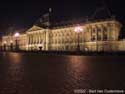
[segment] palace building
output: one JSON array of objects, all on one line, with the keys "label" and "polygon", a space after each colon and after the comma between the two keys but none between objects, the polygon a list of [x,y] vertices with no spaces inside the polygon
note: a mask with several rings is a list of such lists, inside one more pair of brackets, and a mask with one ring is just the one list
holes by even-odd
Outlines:
[{"label": "palace building", "polygon": [[[36,25],[34,25],[24,33],[19,35],[19,36],[10,35],[6,35],[2,37],[2,49],[5,50],[11,50],[15,49],[18,44],[20,50],[24,50],[31,51],[36,50],[55,51],[76,51],[79,46],[79,48],[80,51],[125,51],[125,40],[123,39],[119,39],[119,37],[121,30],[122,24],[118,21],[115,19],[105,19],[107,20],[89,21],[83,22],[79,24],[71,24],[59,26],[57,26],[49,28],[50,27],[46,28],[35,24]],[[78,28],[77,32],[75,32],[75,29]]]}]

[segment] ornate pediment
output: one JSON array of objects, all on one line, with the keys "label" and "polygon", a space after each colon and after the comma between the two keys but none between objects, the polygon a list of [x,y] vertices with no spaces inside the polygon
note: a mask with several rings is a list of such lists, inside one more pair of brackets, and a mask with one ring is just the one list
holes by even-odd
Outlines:
[{"label": "ornate pediment", "polygon": [[29,29],[27,30],[28,32],[33,31],[35,31],[43,29],[44,28],[34,25]]}]

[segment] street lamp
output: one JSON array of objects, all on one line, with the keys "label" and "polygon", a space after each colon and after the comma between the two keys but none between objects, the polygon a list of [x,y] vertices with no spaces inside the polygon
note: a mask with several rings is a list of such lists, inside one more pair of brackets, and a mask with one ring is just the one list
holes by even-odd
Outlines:
[{"label": "street lamp", "polygon": [[13,35],[17,38],[17,36],[18,38],[20,34],[17,32]]},{"label": "street lamp", "polygon": [[14,41],[10,40],[10,49],[12,52],[13,48],[13,42]]},{"label": "street lamp", "polygon": [[7,42],[5,40],[3,43],[3,50],[6,51],[6,46]]},{"label": "street lamp", "polygon": [[80,47],[79,40],[79,36],[80,32],[84,31],[83,30],[80,26],[76,26],[78,27],[75,27],[74,31],[77,33],[78,37],[77,36],[78,42],[77,47],[77,51],[80,51]]},{"label": "street lamp", "polygon": [[20,34],[17,32],[14,34],[15,39],[16,37],[15,42],[15,47],[16,45],[15,50],[19,50],[18,38]]},{"label": "street lamp", "polygon": [[7,44],[6,40],[5,42],[4,40],[4,44]]}]

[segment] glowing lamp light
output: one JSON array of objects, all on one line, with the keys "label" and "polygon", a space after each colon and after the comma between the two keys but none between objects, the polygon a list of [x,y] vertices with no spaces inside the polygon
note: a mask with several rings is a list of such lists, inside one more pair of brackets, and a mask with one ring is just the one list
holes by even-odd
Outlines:
[{"label": "glowing lamp light", "polygon": [[16,37],[19,37],[20,34],[17,32],[13,35]]},{"label": "glowing lamp light", "polygon": [[4,44],[7,44],[6,40],[5,42],[4,40]]},{"label": "glowing lamp light", "polygon": [[76,27],[75,27],[74,31],[78,33],[84,30],[79,26],[78,26]]},{"label": "glowing lamp light", "polygon": [[13,43],[12,39],[10,42],[11,43]]}]

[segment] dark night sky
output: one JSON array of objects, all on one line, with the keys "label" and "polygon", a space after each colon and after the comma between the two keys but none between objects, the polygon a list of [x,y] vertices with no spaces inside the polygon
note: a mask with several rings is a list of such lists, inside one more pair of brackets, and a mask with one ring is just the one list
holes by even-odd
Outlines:
[{"label": "dark night sky", "polygon": [[18,1],[20,0],[12,1],[14,0],[5,1],[5,0],[0,2],[0,32],[2,33],[8,30],[9,27],[13,26],[15,30],[23,30],[30,27],[39,17],[41,15],[47,12],[49,10],[46,10],[50,7],[52,8],[53,12],[52,12],[55,17],[55,19],[59,19],[61,20],[74,18],[78,18],[87,16],[91,16],[97,8],[101,6],[102,5],[102,1],[105,1],[106,7],[107,5],[112,14],[116,15],[116,18],[122,22],[124,25],[125,23],[125,5],[124,0],[88,0],[71,0],[73,1],[65,0],[43,0],[39,1],[35,0],[24,0]]}]

